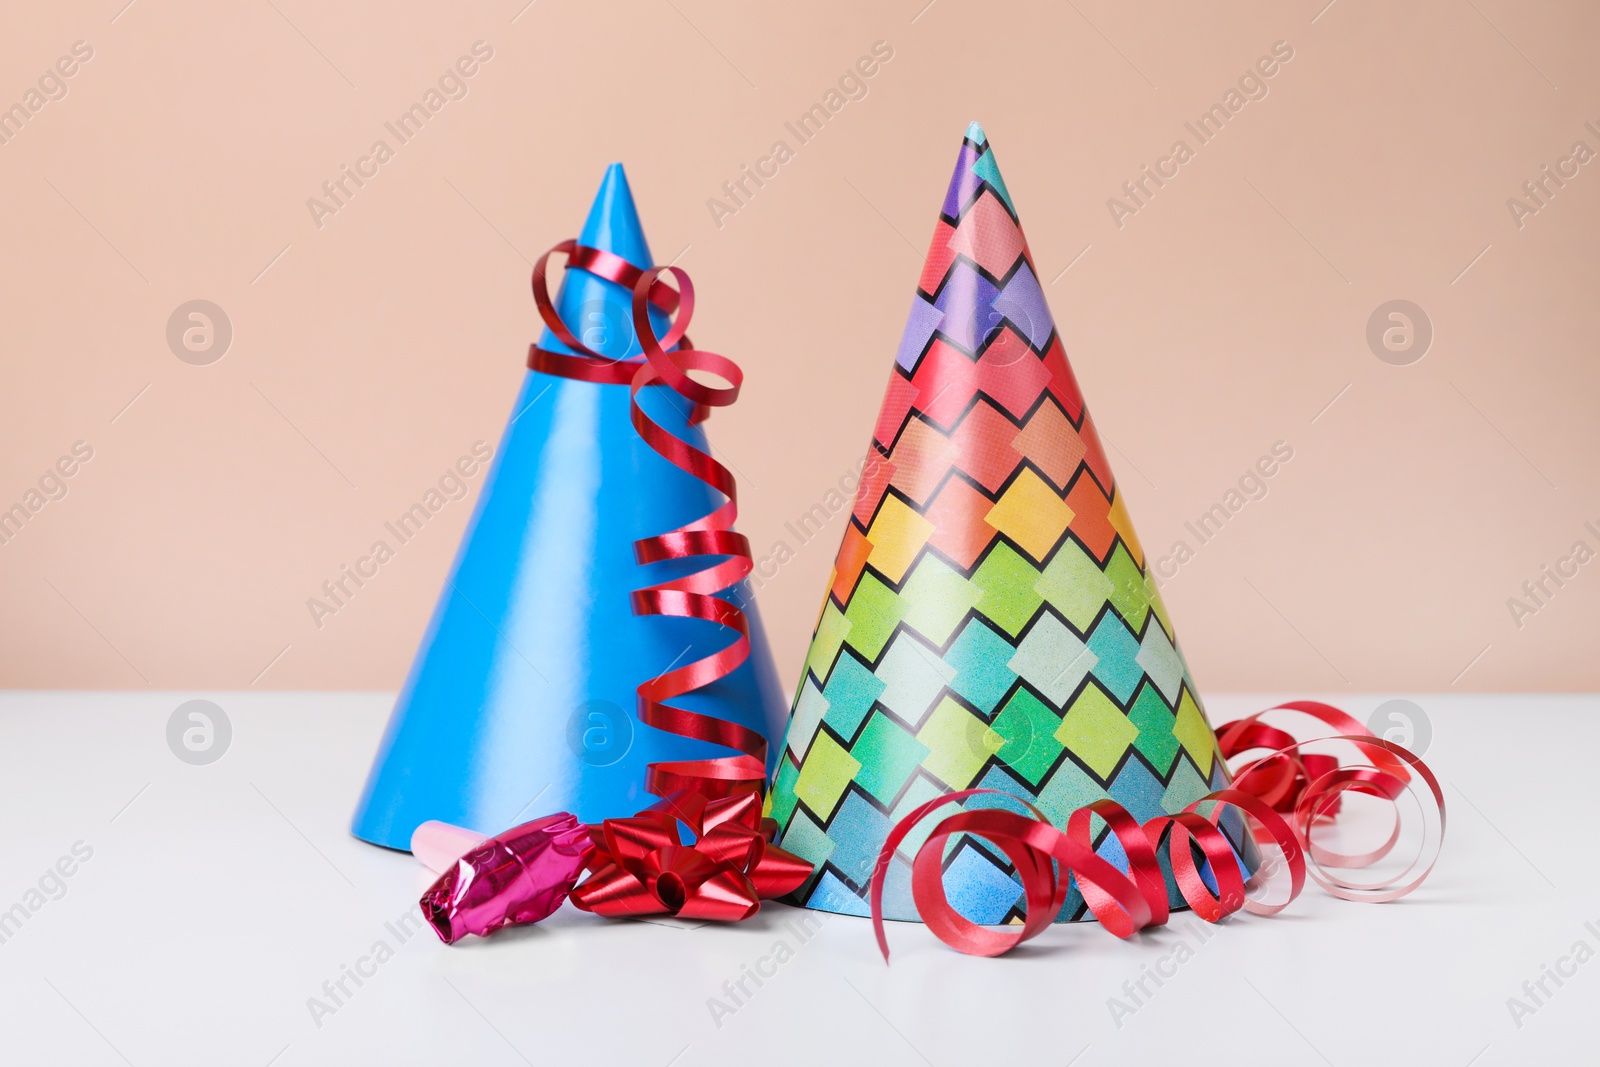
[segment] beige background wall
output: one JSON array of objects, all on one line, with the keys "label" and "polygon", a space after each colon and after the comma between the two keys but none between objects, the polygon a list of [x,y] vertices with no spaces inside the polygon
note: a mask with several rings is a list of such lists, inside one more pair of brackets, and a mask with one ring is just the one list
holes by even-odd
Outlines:
[{"label": "beige background wall", "polygon": [[[755,5],[726,0],[357,4],[100,0],[10,9],[0,41],[0,107],[19,101],[80,40],[92,53],[0,150],[4,388],[0,392],[0,509],[19,502],[78,441],[93,454],[0,550],[0,686],[388,688],[399,686],[471,506],[455,501],[319,630],[305,602],[479,440],[498,441],[537,321],[526,287],[530,259],[577,230],[605,164],[625,160],[656,255],[690,269],[702,296],[694,337],[746,366],[745,398],[710,423],[714,443],[743,475],[743,525],[762,554],[862,456],[964,125],[979,118],[996,148],[1067,345],[1146,546],[1157,559],[1181,538],[1197,550],[1164,588],[1202,688],[1302,690],[1595,689],[1600,562],[1587,563],[1519,626],[1506,601],[1581,540],[1600,550],[1596,343],[1600,162],[1562,164],[1577,140],[1600,152],[1599,16],[1589,4],[1487,0],[979,4],[973,0]],[[894,57],[758,195],[718,228],[706,203],[880,40]],[[306,204],[481,39],[493,57],[342,209],[315,222]],[[760,592],[785,683],[795,679],[840,531],[838,518]],[[226,356],[206,366],[179,361],[165,339],[169,315],[194,298],[220,305],[234,331]],[[1421,361],[1391,366],[1368,348],[1367,318],[1393,298],[1423,308],[1435,336]],[[1280,440],[1294,457],[1203,547],[1186,528]],[[1185,130],[1281,40],[1294,54],[1209,144]],[[1195,157],[1119,228],[1106,201],[1182,137]],[[1545,165],[1578,169],[1543,207],[1516,220],[1506,202]]]}]

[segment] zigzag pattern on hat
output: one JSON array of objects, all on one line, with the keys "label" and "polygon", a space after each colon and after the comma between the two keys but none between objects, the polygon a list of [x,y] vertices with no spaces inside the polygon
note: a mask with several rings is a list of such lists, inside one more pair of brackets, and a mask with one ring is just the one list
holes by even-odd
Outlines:
[{"label": "zigzag pattern on hat", "polygon": [[[864,916],[872,867],[891,826],[909,810],[941,794],[977,786],[997,788],[1035,805],[1060,826],[1082,805],[1110,796],[1140,820],[1181,809],[1226,782],[1228,776],[1129,517],[1057,333],[1011,200],[982,130],[969,128],[935,232],[808,657],[768,806],[785,848],[816,864],[816,873],[793,898],[810,907]],[[978,838],[954,838],[944,858],[949,900],[977,923],[1017,921],[1022,891],[1003,855]],[[937,820],[929,820],[900,847],[888,874],[884,913],[890,919],[914,919],[909,862]],[[1075,888],[1059,920],[1080,918],[1086,911]],[[1107,859],[1126,865],[1113,837],[1098,842]],[[1238,822],[1223,822],[1237,848],[1246,849]],[[967,808],[1005,800],[977,796]]]}]

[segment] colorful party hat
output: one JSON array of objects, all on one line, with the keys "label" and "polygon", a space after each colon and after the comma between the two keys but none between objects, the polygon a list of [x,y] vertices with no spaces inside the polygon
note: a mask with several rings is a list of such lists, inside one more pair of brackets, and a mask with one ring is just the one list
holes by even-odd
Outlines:
[{"label": "colorful party hat", "polygon": [[[651,801],[644,791],[647,763],[724,757],[727,749],[644,726],[635,717],[637,685],[727,645],[726,631],[695,619],[633,615],[630,592],[688,569],[681,560],[644,567],[635,562],[633,543],[704,515],[723,501],[706,484],[675,467],[650,447],[631,424],[628,385],[599,383],[528,371],[484,488],[384,736],[352,823],[356,837],[404,850],[419,824],[434,819],[492,836],[542,813],[567,810],[586,823],[632,814]],[[732,674],[674,703],[777,738],[783,725],[783,701],[768,647],[748,590],[738,585],[724,594],[745,609],[750,622],[751,656]],[[590,350],[620,361],[640,356],[628,288],[582,268],[568,269],[555,303],[563,324]],[[577,243],[648,270],[652,261],[623,169],[614,163],[607,172]],[[656,422],[700,450],[709,446],[688,405],[668,389],[646,389],[638,400]],[[572,353],[547,330],[538,347]],[[657,335],[667,332],[665,315],[655,311]]]},{"label": "colorful party hat", "polygon": [[[801,680],[770,800],[783,847],[817,865],[794,899],[812,908],[866,916],[868,885],[886,836],[902,815],[942,794],[982,786],[1023,799],[1063,828],[1073,810],[1109,796],[1140,820],[1178,811],[1227,781],[1227,773],[1097,433],[1065,355],[1007,189],[981,127],[974,123],[966,134],[939,218]],[[974,922],[998,925],[1020,916],[1022,889],[1002,854],[979,838],[954,837],[943,859],[948,899]],[[887,874],[884,915],[914,920],[909,861],[938,820],[930,819],[898,848]],[[1127,869],[1119,845],[1108,834],[1096,844],[1103,856]],[[1058,920],[1078,918],[1086,909],[1074,888]],[[1239,823],[1224,820],[1224,829],[1253,866]],[[981,794],[964,806],[1015,806],[1010,799]],[[1184,903],[1166,870],[1173,906]]]}]

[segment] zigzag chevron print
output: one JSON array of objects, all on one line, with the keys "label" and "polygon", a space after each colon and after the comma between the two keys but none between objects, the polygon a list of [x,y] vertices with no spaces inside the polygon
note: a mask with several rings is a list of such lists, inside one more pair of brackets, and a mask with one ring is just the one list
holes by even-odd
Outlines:
[{"label": "zigzag chevron print", "polygon": [[[974,123],[963,141],[874,434],[865,470],[807,658],[769,803],[782,846],[816,864],[816,873],[793,899],[812,908],[864,916],[872,867],[891,826],[912,808],[944,793],[976,786],[993,787],[1034,804],[1061,827],[1076,808],[1109,795],[1140,820],[1181,809],[1227,781],[1227,773],[1134,530],[1059,338],[1012,202],[982,129]],[[945,852],[945,880],[950,901],[976,923],[1018,921],[1022,891],[1003,855],[979,839],[960,837]],[[937,820],[928,820],[899,849],[888,874],[885,915],[914,920],[909,861]],[[1075,888],[1058,921],[1086,914]],[[1102,855],[1126,867],[1114,838],[1101,838]],[[1238,848],[1245,848],[1238,823],[1223,823]],[[966,806],[1008,801],[978,796]]]}]

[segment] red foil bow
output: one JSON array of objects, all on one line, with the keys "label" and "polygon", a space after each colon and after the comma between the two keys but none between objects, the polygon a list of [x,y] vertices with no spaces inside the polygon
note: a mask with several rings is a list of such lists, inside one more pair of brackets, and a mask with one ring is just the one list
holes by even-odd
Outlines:
[{"label": "red foil bow", "polygon": [[[761,901],[796,890],[813,871],[810,863],[770,843],[776,825],[760,817],[760,796],[746,792],[709,800],[701,794],[680,790],[632,817],[607,820],[590,830],[596,849],[590,861],[591,876],[570,895],[576,907],[613,919],[665,914],[695,920],[740,921],[756,913]],[[683,844],[678,824],[685,824],[695,836],[693,844]]]},{"label": "red foil bow", "polygon": [[[1102,800],[1073,812],[1063,832],[1029,804],[1030,817],[997,808],[964,811],[941,820],[919,848],[912,862],[912,895],[923,922],[944,942],[967,954],[996,956],[1045,931],[1060,912],[1074,881],[1093,915],[1106,930],[1122,939],[1169,919],[1169,907],[1159,853],[1164,850],[1181,895],[1197,916],[1212,923],[1240,910],[1259,915],[1274,915],[1299,896],[1308,875],[1331,894],[1345,899],[1381,902],[1406,896],[1426,879],[1437,859],[1445,828],[1445,802],[1437,778],[1419,758],[1395,743],[1379,738],[1341,710],[1315,701],[1291,702],[1225,726],[1218,736],[1224,756],[1269,748],[1268,754],[1236,770],[1233,787],[1217,790],[1176,815],[1155,817],[1142,825],[1115,801]],[[1023,884],[1027,920],[1019,927],[992,930],[970,922],[949,903],[942,884],[942,859],[946,840],[963,832],[989,840],[1009,858]],[[1396,803],[1394,828],[1385,843],[1363,854],[1339,853],[1312,840],[1313,825],[1333,817],[1346,790]],[[1249,896],[1235,852],[1217,825],[1225,806],[1241,812],[1258,843],[1277,850],[1257,875],[1287,869],[1288,887],[1283,899],[1271,903]],[[971,789],[933,798],[896,823],[880,852],[870,888],[871,912],[879,947],[887,961],[889,953],[881,912],[886,877],[896,849],[917,824],[940,808],[984,793],[1011,796],[992,789]],[[1400,873],[1371,882],[1352,881],[1337,870],[1367,867],[1388,856],[1402,837],[1397,800],[1409,791],[1416,795],[1426,823],[1414,857]],[[1303,741],[1260,720],[1264,715],[1287,710],[1308,715],[1342,733]],[[1091,830],[1097,816],[1116,838],[1128,860],[1127,874],[1096,854]],[[1302,752],[1304,745],[1333,741],[1354,745],[1366,765],[1345,765],[1332,755]],[[1189,843],[1199,847],[1217,890],[1207,885]],[[1426,820],[1429,801],[1438,821]]]}]

